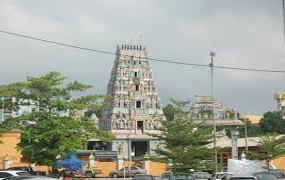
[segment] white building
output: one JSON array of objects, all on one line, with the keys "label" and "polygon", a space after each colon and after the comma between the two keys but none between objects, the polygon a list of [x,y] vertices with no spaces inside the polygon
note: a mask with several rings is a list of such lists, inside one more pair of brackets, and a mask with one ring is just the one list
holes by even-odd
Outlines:
[{"label": "white building", "polygon": [[[16,110],[11,110],[4,107],[6,106],[2,105],[0,108],[0,123],[4,121],[6,118],[11,117],[16,117],[20,116],[24,114],[30,113],[34,111],[38,111],[39,109],[38,103],[36,101],[30,100],[26,100],[20,99],[22,100],[18,100],[15,98],[11,98],[7,99],[6,97],[5,101],[10,101],[14,103],[18,101],[19,105],[20,104],[18,109]],[[2,98],[2,102],[4,99],[5,98]]]}]

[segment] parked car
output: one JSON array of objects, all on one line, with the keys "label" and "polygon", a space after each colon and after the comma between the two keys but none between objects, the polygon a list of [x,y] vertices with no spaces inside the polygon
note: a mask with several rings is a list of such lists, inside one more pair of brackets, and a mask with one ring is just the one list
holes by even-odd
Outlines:
[{"label": "parked car", "polygon": [[57,180],[59,179],[43,176],[37,176],[31,175],[29,176],[14,176],[6,178],[3,179],[5,180]]},{"label": "parked car", "polygon": [[285,172],[281,169],[269,169],[269,172],[273,173],[277,178],[281,179],[285,179]]},{"label": "parked car", "polygon": [[126,177],[132,177],[139,174],[146,174],[146,170],[140,168],[136,166],[134,166],[129,169],[127,168],[123,168],[118,171],[113,171],[109,173],[109,176],[114,178],[123,177],[124,177],[124,173]]},{"label": "parked car", "polygon": [[258,180],[276,180],[280,179],[276,177],[273,173],[269,172],[265,172],[267,171],[263,172],[258,172],[251,174],[256,177],[257,177]]},{"label": "parked car", "polygon": [[20,176],[29,175],[26,171],[14,171],[10,170],[8,171],[4,170],[6,171],[0,171],[0,180],[1,180],[8,177],[16,176]]},{"label": "parked car", "polygon": [[192,175],[194,180],[211,180],[211,175],[207,172],[194,172]]},{"label": "parked car", "polygon": [[5,170],[9,170],[10,172],[10,170],[17,171],[25,171],[32,175],[37,175],[37,171],[36,171],[31,167],[20,166],[18,167],[11,167]]},{"label": "parked car", "polygon": [[171,176],[171,172],[165,172],[162,174],[160,179],[163,180],[169,180]]},{"label": "parked car", "polygon": [[193,180],[193,177],[189,174],[183,174],[185,173],[181,174],[183,173],[179,174],[171,175],[170,179],[168,180]]},{"label": "parked car", "polygon": [[155,176],[144,174],[137,174],[139,175],[135,175],[133,178],[133,180],[156,180]]},{"label": "parked car", "polygon": [[258,180],[255,176],[249,175],[234,175],[230,177],[229,176],[228,180]]},{"label": "parked car", "polygon": [[225,176],[232,176],[235,174],[228,172],[217,172],[214,174],[213,175],[212,179],[215,180],[220,180]]},{"label": "parked car", "polygon": [[235,175],[233,174],[224,174],[221,179],[222,180],[228,180],[233,176]]},{"label": "parked car", "polygon": [[88,178],[94,178],[97,174],[101,174],[102,172],[102,170],[98,168],[83,168],[78,172],[76,173],[81,174],[87,177]]}]

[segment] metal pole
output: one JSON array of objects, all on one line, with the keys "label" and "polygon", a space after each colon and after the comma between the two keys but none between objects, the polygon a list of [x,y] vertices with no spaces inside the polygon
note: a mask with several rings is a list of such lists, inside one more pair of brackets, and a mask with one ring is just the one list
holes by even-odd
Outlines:
[{"label": "metal pole", "polygon": [[4,121],[5,113],[4,115],[5,111],[4,102],[5,101],[4,97],[1,97],[1,101],[2,105],[1,110],[1,116],[0,123]]},{"label": "metal pole", "polygon": [[246,152],[246,160],[248,157],[248,138],[247,125],[248,121],[246,121],[245,124],[245,149],[246,147],[245,152],[246,150],[245,154]]},{"label": "metal pole", "polygon": [[[283,0],[282,1],[283,15],[283,34],[284,32],[283,36],[284,34],[283,40],[284,38],[284,44],[285,42],[285,1]],[[282,107],[282,101],[280,98],[281,110],[280,108],[281,112],[282,118],[283,120],[285,117],[285,111]]]},{"label": "metal pole", "polygon": [[284,38],[284,43],[285,41],[285,5],[284,0],[282,0],[283,14],[283,24]]},{"label": "metal pole", "polygon": [[124,167],[123,174],[123,179],[127,178],[126,177],[125,165],[125,161],[124,160],[124,164],[123,169]]},{"label": "metal pole", "polygon": [[215,107],[214,90],[214,68],[213,70],[214,64],[214,56],[216,55],[215,52],[211,51],[210,54],[211,58],[211,62],[209,66],[210,66],[211,70],[211,88],[212,104],[212,112],[213,128],[213,142],[214,154],[215,170],[217,173],[217,155],[216,138],[216,129],[215,112]]}]

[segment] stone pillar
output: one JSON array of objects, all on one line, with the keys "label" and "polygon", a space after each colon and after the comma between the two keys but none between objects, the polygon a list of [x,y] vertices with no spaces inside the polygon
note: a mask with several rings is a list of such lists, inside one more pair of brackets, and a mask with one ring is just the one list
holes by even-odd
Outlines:
[{"label": "stone pillar", "polygon": [[9,159],[9,155],[6,155],[4,158],[4,169],[8,169],[9,167],[10,160]]},{"label": "stone pillar", "polygon": [[232,148],[232,159],[238,159],[238,140],[239,132],[236,130],[231,130],[231,134]]},{"label": "stone pillar", "polygon": [[117,165],[118,169],[119,170],[124,167],[124,158],[123,160],[124,156],[123,147],[123,143],[119,143],[118,146],[118,152],[117,150],[118,154],[117,156],[118,160],[118,167]]},{"label": "stone pillar", "polygon": [[145,165],[145,169],[147,174],[151,173],[150,172],[150,160],[147,159],[144,161]]},{"label": "stone pillar", "polygon": [[116,170],[119,170],[123,168],[124,166],[124,160],[121,158],[119,158],[118,161],[118,166],[117,164],[118,169]]},{"label": "stone pillar", "polygon": [[128,139],[128,158],[129,162],[132,162],[132,152],[131,145],[131,141],[132,140]]},{"label": "stone pillar", "polygon": [[89,166],[92,168],[94,168],[94,163],[95,165],[94,159],[95,159],[93,154],[91,153],[89,157]]}]

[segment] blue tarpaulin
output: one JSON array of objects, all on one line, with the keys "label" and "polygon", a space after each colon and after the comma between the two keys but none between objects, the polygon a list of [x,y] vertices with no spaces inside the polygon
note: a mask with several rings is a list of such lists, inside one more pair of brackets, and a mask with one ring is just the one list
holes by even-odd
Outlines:
[{"label": "blue tarpaulin", "polygon": [[55,162],[54,164],[53,162],[53,167],[58,168],[59,168],[63,167],[73,171],[75,171],[81,168],[82,166],[83,165],[88,163],[86,162],[78,159],[73,155],[69,157],[69,158]]}]

